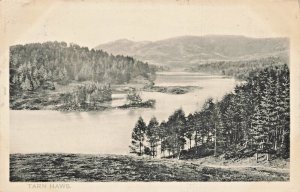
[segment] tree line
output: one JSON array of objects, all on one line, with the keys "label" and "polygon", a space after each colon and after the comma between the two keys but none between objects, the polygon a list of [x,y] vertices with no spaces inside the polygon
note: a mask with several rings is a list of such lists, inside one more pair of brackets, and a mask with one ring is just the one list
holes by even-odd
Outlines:
[{"label": "tree line", "polygon": [[211,62],[199,65],[198,65],[187,70],[194,71],[204,72],[206,73],[224,75],[228,76],[232,76],[238,79],[245,79],[248,77],[249,73],[255,70],[258,71],[264,68],[271,66],[278,66],[283,65],[288,62],[288,58],[284,56],[269,56],[271,57],[267,57],[258,59],[253,59],[237,61],[221,61]]},{"label": "tree line", "polygon": [[120,84],[129,82],[132,79],[138,76],[141,76],[145,78],[152,78],[155,73],[156,67],[140,61],[136,60],[131,57],[118,55],[114,56],[103,51],[91,49],[74,44],[68,44],[64,42],[48,42],[44,43],[34,43],[23,45],[15,45],[10,47],[10,57],[9,61],[10,71],[10,86],[11,94],[13,94],[17,91],[33,91],[43,86],[47,82],[57,82],[65,84],[72,80],[79,81],[91,81],[95,82]]},{"label": "tree line", "polygon": [[279,157],[289,158],[290,116],[290,90],[289,69],[287,65],[282,65],[278,66],[273,66],[257,71],[250,72],[246,80],[242,83],[236,86],[233,92],[227,94],[219,101],[215,101],[211,98],[207,99],[200,110],[186,115],[182,109],[179,109],[169,116],[168,120],[159,123],[154,116],[147,125],[140,116],[132,132],[131,147],[130,145],[131,152],[140,155],[144,155],[157,156],[160,152],[163,156],[174,157],[179,156],[185,152],[191,155],[191,157],[199,157],[208,151],[208,154],[220,155],[224,154],[227,158],[246,156],[253,156],[254,154],[265,153],[269,158],[269,154],[273,154]]}]

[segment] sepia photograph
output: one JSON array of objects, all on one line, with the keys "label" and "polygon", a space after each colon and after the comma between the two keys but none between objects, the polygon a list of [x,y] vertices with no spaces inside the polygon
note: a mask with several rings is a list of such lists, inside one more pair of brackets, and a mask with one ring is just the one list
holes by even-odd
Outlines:
[{"label": "sepia photograph", "polygon": [[[150,186],[154,183],[194,184],[215,183],[219,186],[237,182],[242,188],[250,183],[282,184],[286,191],[291,191],[295,178],[291,173],[292,164],[299,160],[295,156],[299,140],[297,128],[299,103],[292,94],[299,94],[297,67],[299,48],[299,27],[293,23],[299,21],[300,6],[298,1],[267,1],[257,2],[228,0],[220,1],[191,1],[187,0],[149,1],[117,1],[71,0],[43,1],[19,0],[21,1],[1,1],[1,33],[5,36],[1,72],[1,125],[1,143],[2,149],[1,169],[7,172],[7,181],[2,181],[11,187],[21,184],[18,189],[30,191],[74,189],[74,185],[89,186],[91,181],[101,188],[103,183],[114,184],[145,183]],[[4,191],[11,189],[7,186]]]}]

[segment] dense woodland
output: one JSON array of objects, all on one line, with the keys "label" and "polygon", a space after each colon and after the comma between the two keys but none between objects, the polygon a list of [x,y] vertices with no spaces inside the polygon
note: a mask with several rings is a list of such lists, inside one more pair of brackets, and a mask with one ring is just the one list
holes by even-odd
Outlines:
[{"label": "dense woodland", "polygon": [[181,157],[193,158],[202,157],[208,155],[223,155],[227,158],[250,156],[261,153],[278,157],[289,158],[290,115],[290,90],[289,69],[287,65],[281,65],[279,66],[273,66],[257,71],[250,72],[245,82],[235,87],[233,92],[225,95],[220,101],[215,101],[211,98],[207,100],[199,111],[186,115],[182,109],[176,110],[167,120],[159,123],[154,116],[147,125],[141,116],[132,131],[131,152],[140,155],[160,156],[167,157]]},{"label": "dense woodland", "polygon": [[258,70],[271,66],[280,66],[285,64],[289,62],[287,56],[269,56],[271,57],[266,57],[264,58],[247,60],[235,61],[224,61],[210,62],[192,67],[186,70],[195,72],[196,71],[203,72],[211,74],[217,74],[222,75],[231,76],[235,77],[239,79],[246,79],[249,75],[249,73],[254,71],[255,70],[259,71]]},{"label": "dense woodland", "polygon": [[10,86],[11,94],[22,91],[33,91],[50,83],[57,82],[63,84],[67,84],[71,81],[87,81],[98,82],[104,84],[119,84],[126,83],[137,76],[141,76],[145,78],[150,78],[155,74],[156,67],[147,64],[129,57],[121,56],[114,56],[100,50],[89,49],[86,47],[81,47],[75,44],[68,44],[64,42],[48,42],[44,43],[35,43],[23,45],[10,46]]}]

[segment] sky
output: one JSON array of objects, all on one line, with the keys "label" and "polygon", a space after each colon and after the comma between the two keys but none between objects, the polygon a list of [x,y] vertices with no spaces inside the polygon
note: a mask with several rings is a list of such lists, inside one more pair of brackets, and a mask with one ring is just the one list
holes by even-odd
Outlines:
[{"label": "sky", "polygon": [[252,37],[272,37],[283,36],[276,32],[270,24],[269,18],[261,15],[250,6],[238,3],[224,4],[216,3],[192,4],[187,1],[182,2],[172,1],[168,3],[153,3],[153,1],[146,1],[149,3],[123,3],[116,1],[55,1],[47,1],[43,4],[36,2],[28,2],[24,1],[15,11],[23,14],[16,15],[8,20],[7,29],[10,33],[12,38],[11,44],[21,44],[34,42],[55,41],[64,41],[68,43],[74,43],[92,48],[100,44],[120,39],[127,39],[135,41],[155,41],[178,36],[191,35],[199,36],[210,34],[241,35]]}]

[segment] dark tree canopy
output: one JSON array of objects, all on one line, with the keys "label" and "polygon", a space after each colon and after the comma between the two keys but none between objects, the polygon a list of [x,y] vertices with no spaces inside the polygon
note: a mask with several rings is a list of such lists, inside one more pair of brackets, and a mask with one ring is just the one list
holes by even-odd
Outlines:
[{"label": "dark tree canopy", "polygon": [[47,82],[57,82],[66,84],[70,81],[90,81],[104,83],[120,84],[129,82],[133,78],[140,76],[144,78],[151,78],[154,74],[156,69],[146,63],[136,60],[131,57],[118,55],[114,56],[100,50],[89,49],[86,47],[81,47],[75,44],[68,44],[64,42],[47,42],[45,43],[35,43],[23,45],[10,46],[10,81],[11,93],[14,94],[15,89],[26,91],[31,91],[39,88]]},{"label": "dark tree canopy", "polygon": [[287,65],[278,65],[269,67],[249,73],[244,83],[237,85],[232,93],[227,94],[219,101],[215,101],[211,98],[207,99],[202,108],[198,111],[185,116],[184,112],[180,109],[176,110],[167,120],[162,122],[159,126],[156,133],[150,133],[156,137],[162,153],[165,157],[164,151],[168,152],[168,157],[173,157],[180,156],[185,150],[185,155],[190,158],[201,157],[208,155],[220,155],[224,154],[226,158],[253,156],[256,153],[272,154],[278,157],[288,158],[290,153],[289,149],[290,143],[290,90],[289,69]]},{"label": "dark tree canopy", "polygon": [[143,155],[143,151],[145,150],[144,144],[143,143],[145,139],[146,125],[142,117],[139,117],[139,118],[132,132],[131,143],[130,147],[131,151],[129,152],[134,153],[135,153],[140,156]]}]

